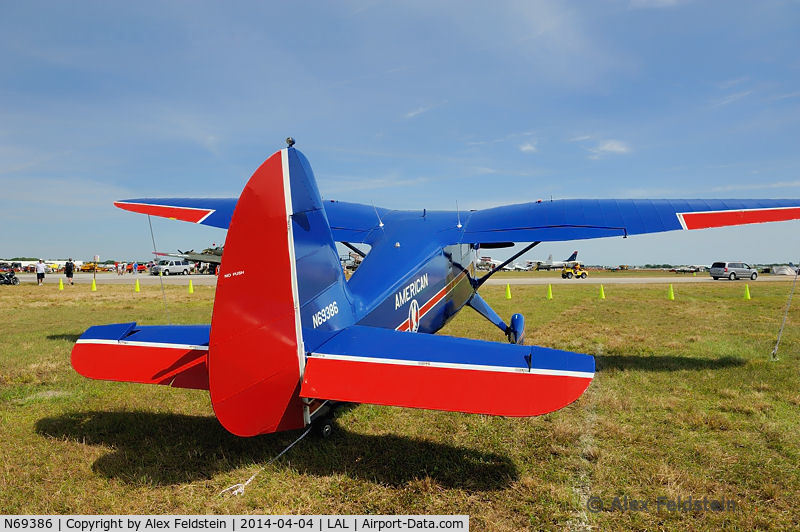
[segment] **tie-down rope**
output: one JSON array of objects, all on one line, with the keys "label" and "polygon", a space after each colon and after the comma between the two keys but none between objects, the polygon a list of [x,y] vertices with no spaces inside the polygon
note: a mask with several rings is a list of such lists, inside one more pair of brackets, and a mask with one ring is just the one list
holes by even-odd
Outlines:
[{"label": "tie-down rope", "polygon": [[797,283],[798,275],[800,275],[800,266],[795,271],[795,277],[792,285],[792,289],[789,296],[786,306],[781,326],[778,334],[776,343],[770,358],[773,362],[778,360],[777,354],[782,335],[786,322],[792,299],[795,289]]},{"label": "tie-down rope", "polygon": [[245,482],[235,484],[226,488],[219,493],[219,496],[229,491],[234,495],[242,495],[247,485],[248,485],[254,480],[257,475],[287,452],[310,432],[314,425],[310,425],[299,437],[276,456],[273,458],[257,471]]}]

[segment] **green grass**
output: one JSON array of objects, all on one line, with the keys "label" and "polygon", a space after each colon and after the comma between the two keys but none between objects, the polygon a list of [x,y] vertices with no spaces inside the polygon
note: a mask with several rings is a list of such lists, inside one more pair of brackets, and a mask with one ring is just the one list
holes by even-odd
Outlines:
[{"label": "green grass", "polygon": [[[223,488],[246,479],[300,434],[296,432],[243,439],[230,435],[215,421],[206,392],[86,380],[70,369],[69,356],[74,339],[91,324],[136,321],[145,324],[166,323],[159,288],[147,287],[135,295],[129,287],[103,286],[94,294],[84,285],[56,291],[55,287],[0,287],[0,306],[5,310],[0,345],[0,513],[468,513],[474,530],[581,529],[587,525],[601,529],[795,529],[799,527],[800,459],[800,336],[797,305],[790,313],[778,363],[768,361],[791,284],[751,282],[752,301],[742,300],[743,283],[706,283],[677,286],[675,302],[666,300],[666,287],[655,285],[606,285],[607,300],[597,300],[597,285],[557,285],[552,302],[545,299],[546,286],[513,287],[513,300],[504,300],[504,287],[483,287],[482,294],[503,317],[517,311],[526,314],[528,343],[595,354],[599,371],[588,391],[577,402],[553,414],[525,420],[361,405],[339,412],[335,436],[325,441],[307,438],[277,462],[267,467],[240,497],[217,496]],[[731,498],[739,503],[736,512],[585,512],[584,503],[590,494],[610,501],[615,495],[655,502],[657,496]],[[213,287],[196,287],[192,297],[182,287],[166,287],[172,323],[198,323],[210,320]],[[466,308],[442,333],[501,341],[501,332]]]}]

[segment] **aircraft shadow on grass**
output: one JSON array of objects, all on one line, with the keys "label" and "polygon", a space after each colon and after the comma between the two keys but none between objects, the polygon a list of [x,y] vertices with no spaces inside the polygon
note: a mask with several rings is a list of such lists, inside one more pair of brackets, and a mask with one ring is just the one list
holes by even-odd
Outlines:
[{"label": "aircraft shadow on grass", "polygon": [[599,355],[595,357],[597,372],[614,370],[655,371],[712,370],[744,366],[748,362],[740,357],[725,356],[717,358],[706,358],[686,357],[671,355],[664,356],[610,355]]},{"label": "aircraft shadow on grass", "polygon": [[[214,417],[144,412],[109,412],[91,411],[70,413],[41,419],[34,424],[37,434],[56,439],[66,439],[89,445],[102,445],[114,449],[95,461],[92,468],[95,473],[133,484],[170,485],[211,478],[216,474],[252,464],[265,464],[302,433],[298,431],[265,435],[252,438],[239,438],[227,432]],[[503,489],[518,477],[516,468],[509,458],[493,453],[394,435],[360,435],[338,427],[329,439],[323,440],[310,434],[277,462],[277,467],[289,466],[303,473],[320,476],[342,473],[365,480],[396,486],[428,476],[445,487],[478,491]]]},{"label": "aircraft shadow on grass", "polygon": [[80,337],[82,335],[79,333],[77,334],[66,333],[62,334],[53,334],[47,335],[46,339],[57,341],[65,340],[71,343],[75,343]]}]

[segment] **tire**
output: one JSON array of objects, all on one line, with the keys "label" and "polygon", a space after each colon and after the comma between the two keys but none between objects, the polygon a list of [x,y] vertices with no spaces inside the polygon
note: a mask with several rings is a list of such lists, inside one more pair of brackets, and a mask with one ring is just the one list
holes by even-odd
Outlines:
[{"label": "tire", "polygon": [[569,271],[566,275],[567,279],[571,279],[573,276],[574,275],[570,272]]},{"label": "tire", "polygon": [[586,273],[582,273],[580,276],[581,279],[586,279],[587,276]]},{"label": "tire", "polygon": [[753,272],[750,277],[751,280],[756,280],[758,275],[757,274],[756,272]]},{"label": "tire", "polygon": [[19,285],[20,283],[19,279],[15,277],[13,277],[11,283],[13,285]]},{"label": "tire", "polygon": [[332,434],[334,429],[333,424],[333,420],[327,417],[320,420],[315,423],[315,431],[318,436],[323,439],[328,439]]},{"label": "tire", "polygon": [[188,270],[184,269],[182,273],[182,275],[188,275]]},{"label": "tire", "polygon": [[165,276],[169,276],[169,270],[167,269],[168,270],[163,270],[163,275]]},{"label": "tire", "polygon": [[715,280],[719,280],[721,278],[717,276],[713,276],[714,281]]},{"label": "tire", "polygon": [[737,279],[736,274],[733,272],[732,271],[728,277],[730,281],[731,280],[732,281]]}]

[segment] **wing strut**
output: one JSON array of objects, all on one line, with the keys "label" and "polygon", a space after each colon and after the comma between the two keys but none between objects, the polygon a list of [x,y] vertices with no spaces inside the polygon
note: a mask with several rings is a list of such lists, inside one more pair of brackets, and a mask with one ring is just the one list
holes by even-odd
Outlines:
[{"label": "wing strut", "polygon": [[537,241],[530,244],[498,266],[494,268],[481,278],[474,281],[474,289],[476,290],[489,279],[492,275],[501,270],[506,266],[531,249],[541,243],[541,241]]},{"label": "wing strut", "polygon": [[350,243],[345,241],[343,241],[339,242],[363,258],[367,255],[362,251]]}]

